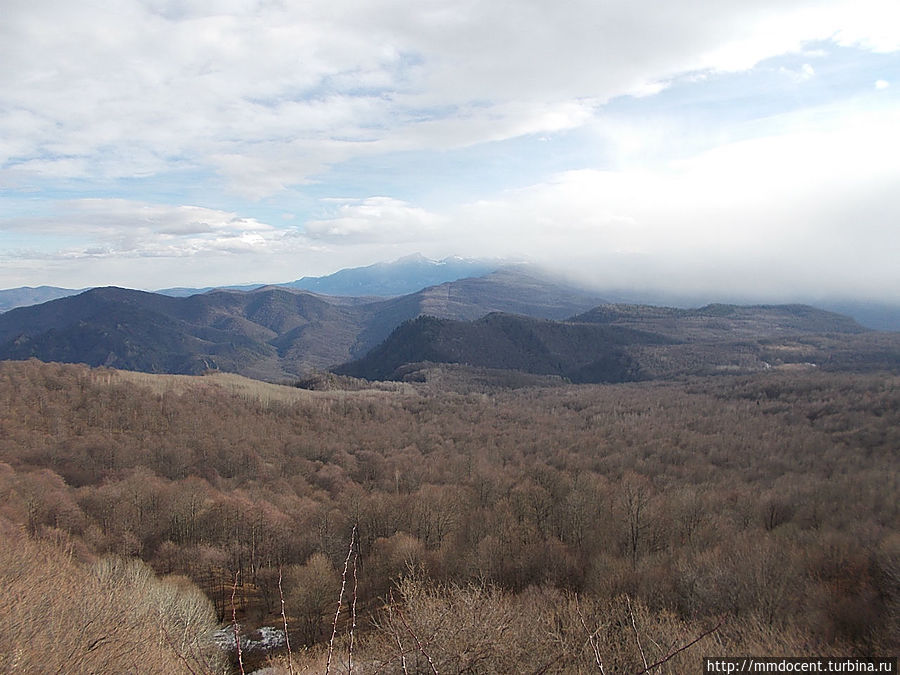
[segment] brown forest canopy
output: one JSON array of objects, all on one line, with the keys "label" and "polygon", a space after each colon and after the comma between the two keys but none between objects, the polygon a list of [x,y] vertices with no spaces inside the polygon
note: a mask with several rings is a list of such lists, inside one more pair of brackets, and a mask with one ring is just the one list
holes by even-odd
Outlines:
[{"label": "brown forest canopy", "polygon": [[[628,595],[652,625],[704,626],[721,615],[729,618],[716,640],[772,652],[809,644],[811,651],[856,652],[896,651],[900,614],[900,552],[897,451],[900,446],[900,378],[894,375],[797,372],[687,379],[676,382],[443,391],[431,385],[394,384],[379,390],[306,391],[220,374],[203,377],[158,376],[32,361],[0,363],[0,521],[41,538],[66,538],[81,558],[112,554],[139,557],[161,574],[185,574],[205,591],[223,618],[235,573],[242,579],[242,609],[250,621],[269,622],[276,607],[278,569],[286,570],[288,610],[301,642],[317,643],[331,627],[323,617],[355,523],[359,532],[359,594],[371,614],[398,579],[413,570],[425,586],[410,589],[420,612],[441,602],[438,587],[468,603],[493,602],[498,611],[525,612],[535,593],[574,593],[598,607]],[[576,617],[563,594],[554,604]],[[487,590],[472,596],[469,582]],[[323,579],[319,593],[310,579]]]}]

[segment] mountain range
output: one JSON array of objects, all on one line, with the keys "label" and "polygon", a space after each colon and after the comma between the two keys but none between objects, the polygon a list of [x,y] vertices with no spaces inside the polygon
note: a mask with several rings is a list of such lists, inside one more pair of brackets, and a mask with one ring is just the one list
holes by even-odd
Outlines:
[{"label": "mountain range", "polygon": [[269,380],[292,378],[358,358],[385,339],[397,325],[422,314],[467,321],[495,311],[519,313],[542,318],[559,319],[595,307],[602,298],[509,269],[481,277],[444,283],[396,298],[380,299],[327,296],[281,287],[265,287],[246,292],[225,289],[181,298],[113,287],[94,289],[34,306],[17,308],[0,315],[0,358],[74,362],[151,372],[197,373],[214,368]]},{"label": "mountain range", "polygon": [[390,299],[329,296],[280,287],[264,287],[249,291],[220,290],[181,298],[112,287],[97,289],[0,314],[0,358],[88,363],[129,370],[194,374],[214,369],[270,380],[292,380],[323,369],[370,379],[403,379],[423,364],[454,364],[557,376],[576,382],[610,382],[716,372],[748,371],[799,364],[861,368],[893,368],[900,363],[900,335],[866,330],[850,318],[803,305],[761,306],[710,305],[696,310],[604,303],[602,299],[551,280],[508,269],[479,277],[448,282]]},{"label": "mountain range", "polygon": [[[361,298],[371,301],[414,293],[425,288],[466,278],[482,277],[500,270],[514,270],[535,276],[546,277],[547,273],[525,263],[516,264],[496,259],[468,259],[454,256],[439,260],[431,260],[418,253],[390,262],[382,262],[362,267],[343,269],[329,275],[317,277],[306,276],[293,281],[267,286],[309,291],[322,295]],[[848,315],[867,328],[886,331],[900,331],[900,305],[883,302],[819,298],[812,303],[821,308]],[[631,289],[610,288],[588,291],[618,303],[638,303],[646,305],[673,305],[681,308],[698,306],[709,302],[710,298],[676,294],[642,292]],[[80,293],[87,289],[80,290],[47,286],[0,290],[0,313],[19,307],[32,305]],[[177,298],[224,290],[247,292],[267,287],[264,283],[201,288],[181,287],[159,289],[156,293]]]},{"label": "mountain range", "polygon": [[[514,371],[581,382],[606,382],[785,367],[813,367],[867,369],[900,367],[900,334],[869,331],[850,317],[804,305],[712,305],[691,309],[607,302],[601,296],[518,264],[494,269],[496,263],[455,258],[437,262],[413,255],[391,263],[347,270],[326,277],[301,279],[288,285],[213,289],[169,289],[159,294],[106,286],[79,292],[47,287],[6,291],[6,301],[40,302],[0,313],[0,359],[34,358],[150,372],[197,373],[217,369],[273,381],[294,380],[325,369],[368,379],[413,379],[434,365]],[[397,293],[426,279],[436,280],[451,278],[407,293]]]},{"label": "mountain range", "polygon": [[803,305],[765,305],[755,306],[711,305],[694,310],[634,305],[603,305],[562,322],[494,312],[473,322],[422,316],[401,325],[385,341],[362,358],[333,369],[339,374],[375,380],[421,380],[437,364],[479,369],[512,370],[538,375],[552,375],[574,382],[617,382],[733,372],[752,372],[778,368],[820,368],[840,370],[900,370],[900,334],[869,331],[848,317]]},{"label": "mountain range", "polygon": [[[294,281],[270,285],[334,296],[371,297],[392,297],[412,293],[427,287],[466,278],[483,276],[509,265],[501,261],[463,258],[455,256],[439,260],[431,260],[418,253],[389,262],[382,262],[362,267],[343,269],[326,276],[305,276]],[[80,293],[88,289],[73,289],[49,286],[23,287],[0,290],[0,312],[24,306],[29,306]],[[266,284],[247,284],[212,287],[176,287],[160,289],[156,293],[175,297],[186,297],[218,290],[251,291],[267,286]]]},{"label": "mountain range", "polygon": [[506,266],[502,262],[495,260],[469,259],[456,256],[438,260],[431,260],[417,253],[391,262],[382,262],[363,267],[343,269],[330,275],[319,277],[305,277],[281,286],[335,296],[367,296],[390,297],[414,293],[424,288],[462,279],[484,276]]}]

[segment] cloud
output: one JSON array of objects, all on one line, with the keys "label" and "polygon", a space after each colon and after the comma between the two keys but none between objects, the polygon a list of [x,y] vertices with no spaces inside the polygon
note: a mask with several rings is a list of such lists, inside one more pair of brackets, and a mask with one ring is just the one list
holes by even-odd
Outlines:
[{"label": "cloud", "polygon": [[0,218],[0,287],[49,284],[75,288],[103,285],[116,285],[151,290],[179,285],[198,286],[290,281],[304,275],[330,272],[335,251],[303,235],[297,227],[276,227],[252,217],[244,217],[234,212],[188,205],[175,206],[120,199],[83,199],[54,202],[41,214]]},{"label": "cloud", "polygon": [[795,70],[793,69],[782,67],[780,71],[798,83],[804,82],[814,77],[815,75],[815,69],[808,63],[804,63],[800,68]]},{"label": "cloud", "polygon": [[[445,217],[399,200],[386,197],[322,200],[329,217],[286,227],[283,222],[277,226],[233,212],[188,205],[175,206],[120,199],[86,199],[58,201],[39,215],[0,218],[0,243],[4,236],[19,239],[27,235],[30,246],[0,246],[0,287],[45,283],[48,274],[55,275],[55,284],[74,286],[113,284],[152,289],[164,286],[278,282],[334,271],[336,259],[341,261],[338,266],[371,263],[373,259],[390,259],[420,250],[450,222]],[[28,267],[40,270],[40,279],[17,281]]]},{"label": "cloud", "polygon": [[8,1],[0,27],[0,223],[1,280],[45,282],[52,273],[83,286],[106,280],[152,288],[162,285],[286,280],[411,253],[522,256],[558,264],[595,281],[760,290],[773,293],[779,284],[875,292],[900,287],[889,252],[896,249],[897,99],[884,66],[900,47],[900,7],[894,0],[723,0],[712,2],[476,0],[312,0],[296,3],[249,0],[120,0],[115,7],[58,0]]},{"label": "cloud", "polygon": [[746,70],[767,57],[800,50],[808,40],[828,40],[882,52],[898,48],[896,3],[874,0],[677,3],[572,1],[562,6],[540,0],[411,3],[405,0],[314,0],[302,3],[219,2],[209,3],[121,0],[112,12],[102,5],[41,0],[8,3],[0,31],[0,106],[0,181],[25,187],[43,179],[148,176],[183,167],[218,172],[234,192],[257,200],[309,181],[329,167],[351,158],[393,151],[453,147],[571,128],[588,122],[599,104],[624,94],[650,95],[687,72]]},{"label": "cloud", "polygon": [[75,235],[88,243],[75,246],[45,250],[44,256],[66,258],[123,256],[128,257],[180,257],[201,255],[205,253],[226,251],[238,253],[250,250],[266,250],[287,237],[289,232],[249,218],[242,218],[234,213],[193,206],[174,206],[142,203],[121,199],[79,199],[56,203],[50,215],[3,219],[0,223],[0,230],[26,232],[35,239],[46,238],[52,243]]},{"label": "cloud", "polygon": [[726,144],[683,160],[673,160],[654,167],[567,171],[548,181],[467,205],[454,215],[459,230],[451,248],[467,255],[466,241],[474,241],[498,255],[529,258],[604,287],[630,287],[696,294],[764,298],[851,296],[900,300],[900,273],[893,259],[900,248],[900,233],[894,225],[900,214],[896,185],[900,183],[900,168],[894,160],[900,150],[900,135],[891,112],[845,115],[795,133],[767,136]]},{"label": "cloud", "polygon": [[388,243],[423,242],[433,238],[442,226],[446,224],[446,219],[405,202],[387,197],[371,197],[367,199],[340,204],[331,218],[306,222],[305,234],[312,239],[346,243]]},{"label": "cloud", "polygon": [[[828,105],[771,118],[754,135],[681,156],[656,155],[656,162],[630,162],[626,158],[609,168],[563,170],[543,181],[437,209],[387,196],[323,199],[318,206],[323,215],[313,220],[292,219],[286,228],[281,209],[273,214],[278,225],[236,212],[188,205],[172,206],[122,199],[62,200],[42,215],[10,216],[0,220],[0,234],[34,237],[45,242],[31,253],[6,249],[1,280],[21,275],[25,258],[46,273],[60,273],[57,284],[84,275],[73,286],[110,282],[148,288],[172,285],[284,281],[419,251],[436,259],[455,254],[530,259],[599,286],[776,300],[792,297],[846,296],[900,300],[900,274],[893,258],[900,245],[898,197],[900,142],[895,107],[870,110],[855,101],[842,106]],[[615,124],[608,132],[619,139],[622,130]],[[647,148],[633,150],[643,158]]]}]

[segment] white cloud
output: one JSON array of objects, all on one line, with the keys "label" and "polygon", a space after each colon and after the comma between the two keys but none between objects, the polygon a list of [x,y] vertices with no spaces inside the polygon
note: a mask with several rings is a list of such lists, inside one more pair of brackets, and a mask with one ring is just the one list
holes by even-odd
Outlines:
[{"label": "white cloud", "polygon": [[801,50],[806,41],[827,39],[880,51],[898,48],[896,3],[877,0],[778,0],[671,3],[575,0],[562,5],[536,0],[473,2],[386,0],[314,0],[302,3],[221,2],[211,3],[120,1],[113,12],[101,5],[45,0],[7,3],[0,33],[0,103],[6,112],[0,122],[0,180],[21,185],[52,177],[130,176],[160,173],[175,165],[211,170],[226,177],[235,191],[257,199],[308,180],[328,166],[352,157],[395,150],[449,147],[560,130],[587,122],[597,104],[621,94],[650,95],[684,72],[747,69],[767,57]]},{"label": "white cloud", "polygon": [[760,297],[849,295],[900,300],[900,272],[894,259],[900,247],[900,233],[895,225],[900,214],[896,185],[900,184],[900,168],[894,159],[900,151],[900,135],[891,112],[842,117],[816,128],[729,144],[690,158],[650,168],[627,168],[607,171],[587,170],[565,172],[549,182],[514,191],[496,199],[471,204],[455,215],[461,231],[452,247],[466,254],[465,241],[475,239],[498,255],[525,256],[605,286],[632,286],[702,294],[729,293]]},{"label": "white cloud", "polygon": [[[852,73],[868,92],[843,90],[811,110],[803,96],[826,95],[839,44],[860,61],[900,49],[900,6],[893,0],[731,0],[662,3],[640,0],[546,2],[542,0],[309,0],[298,4],[247,0],[121,0],[112,6],[59,0],[6,0],[0,38],[0,184],[19,197],[33,191],[40,199],[0,218],[3,257],[0,284],[17,285],[32,259],[30,283],[84,276],[77,286],[109,281],[151,288],[163,285],[285,280],[410,253],[531,256],[599,278],[661,283],[669,275],[699,286],[803,284],[863,289],[900,288],[889,252],[898,248],[897,164],[896,95],[873,65]],[[445,199],[401,194],[402,176],[369,189],[362,174],[346,185],[330,182],[329,168],[360,157],[373,167],[383,155],[386,165],[411,172],[430,163],[452,182]],[[759,92],[740,90],[742,73],[775,56],[788,56],[770,68],[780,86],[805,82],[796,114],[784,115],[774,92],[744,120],[707,127],[720,108],[753,107]],[[471,187],[459,175],[459,149],[479,145],[510,176],[535,158],[542,167],[527,175],[531,185],[493,195],[491,185]],[[499,160],[486,145],[526,136],[551,139],[542,158],[506,144]],[[321,195],[347,195],[320,205],[325,214],[303,223]],[[59,195],[111,195],[127,198],[60,200]],[[568,136],[588,145],[574,150],[555,139]],[[609,100],[634,96],[619,114]],[[444,185],[431,184],[419,194],[443,194]],[[677,98],[689,86],[695,99]],[[560,148],[578,158],[552,156]]]},{"label": "white cloud", "polygon": [[0,243],[4,236],[18,239],[26,233],[33,244],[29,247],[3,246],[0,250],[0,287],[49,284],[76,288],[88,286],[117,285],[150,290],[178,285],[197,286],[289,281],[305,275],[330,272],[335,250],[309,239],[293,227],[287,229],[225,211],[194,206],[172,206],[117,199],[83,199],[60,202],[42,216],[0,218]]},{"label": "white cloud", "polygon": [[234,213],[193,206],[173,206],[143,203],[120,199],[82,199],[59,202],[51,215],[22,218],[11,218],[0,221],[0,230],[26,232],[33,237],[44,237],[56,241],[76,236],[87,243],[71,247],[46,250],[45,256],[67,258],[116,256],[175,257],[193,256],[207,252],[265,250],[283,240],[289,233],[253,219],[243,218]]},{"label": "white cloud", "polygon": [[331,218],[306,222],[305,232],[311,239],[338,242],[365,243],[387,243],[420,242],[433,238],[441,226],[446,224],[446,219],[396,199],[385,197],[371,197],[366,199],[340,204]]},{"label": "white cloud", "polygon": [[815,76],[815,70],[809,63],[805,63],[798,69],[792,69],[783,67],[779,70],[796,82],[801,83],[811,79]]}]

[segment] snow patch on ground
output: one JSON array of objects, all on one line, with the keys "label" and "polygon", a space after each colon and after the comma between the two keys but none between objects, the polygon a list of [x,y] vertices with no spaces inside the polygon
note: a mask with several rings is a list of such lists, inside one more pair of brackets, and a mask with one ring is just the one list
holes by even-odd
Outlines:
[{"label": "snow patch on ground", "polygon": [[[242,651],[267,652],[286,645],[284,630],[269,626],[265,626],[253,631],[245,632],[238,623],[238,631]],[[235,637],[233,625],[217,629],[213,634],[213,640],[218,647],[225,651],[235,651]]]}]

